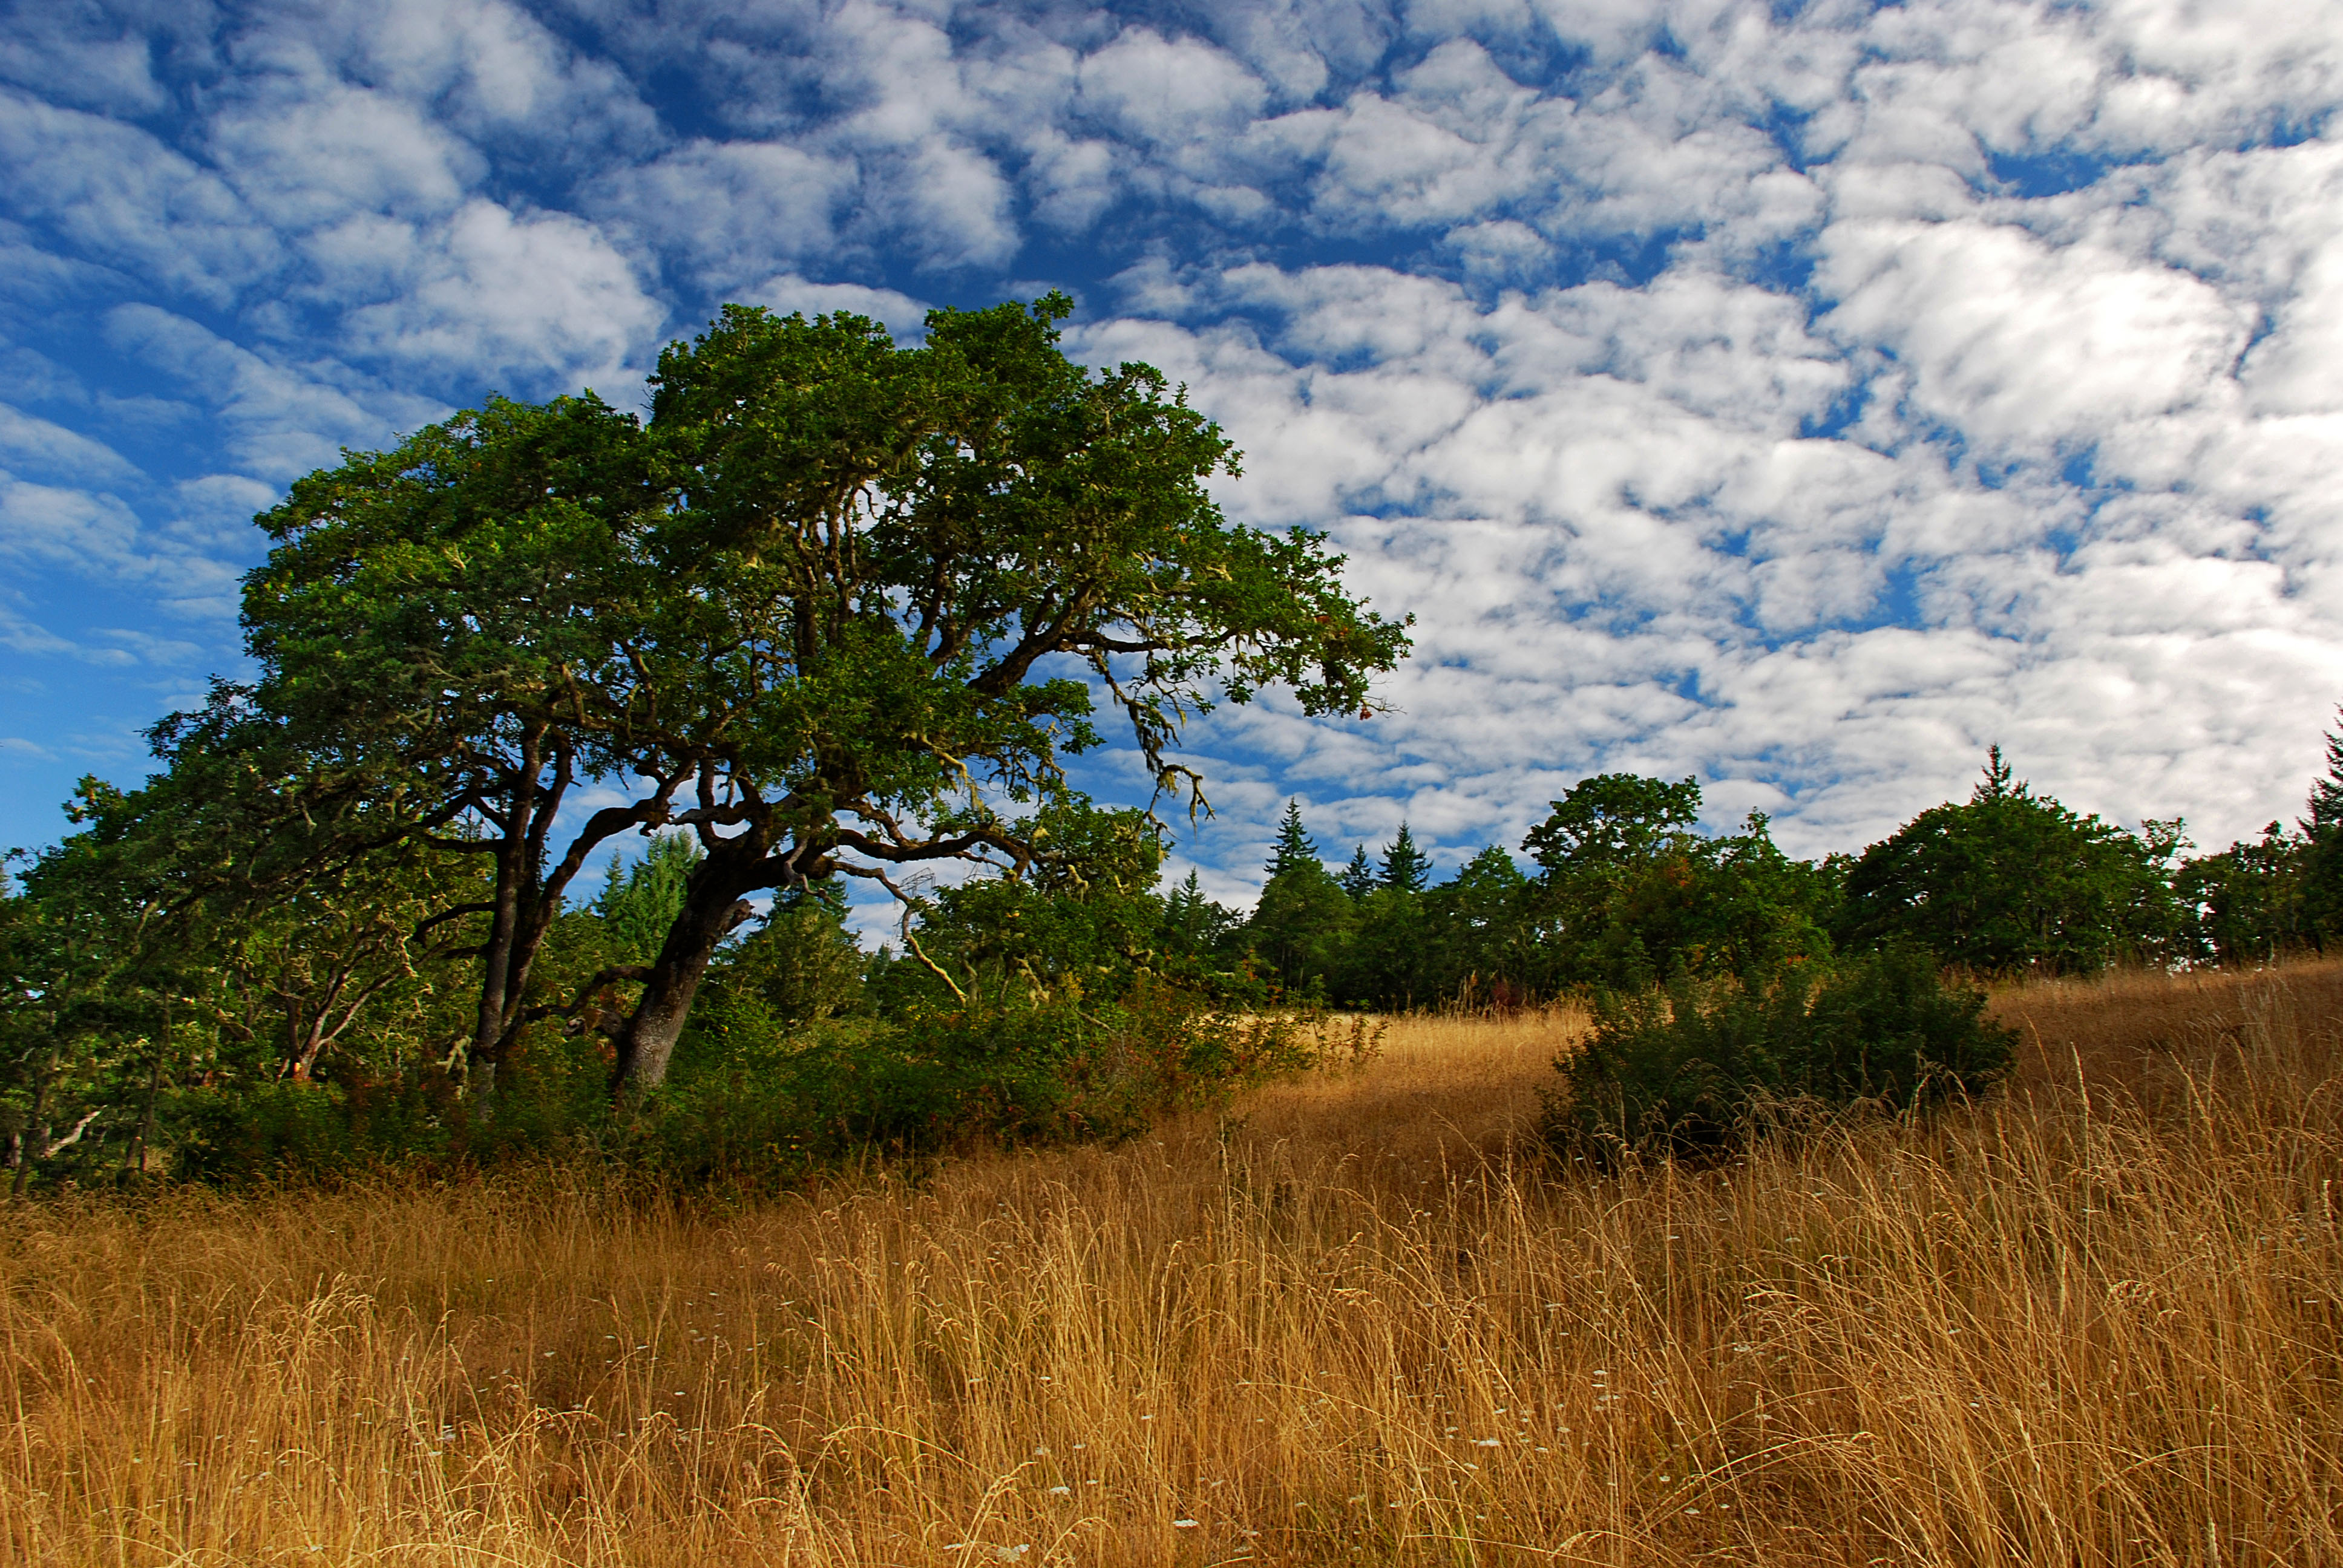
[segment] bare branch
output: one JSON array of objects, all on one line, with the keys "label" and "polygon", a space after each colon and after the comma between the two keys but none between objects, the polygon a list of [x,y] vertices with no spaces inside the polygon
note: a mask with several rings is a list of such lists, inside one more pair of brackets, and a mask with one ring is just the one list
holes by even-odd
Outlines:
[{"label": "bare branch", "polygon": [[877,880],[897,900],[901,910],[900,930],[908,950],[926,968],[945,984],[963,1006],[968,1005],[969,998],[958,982],[926,953],[912,929],[912,918],[917,907],[915,900],[883,873],[873,868],[852,872]]},{"label": "bare branch", "polygon": [[102,1108],[89,1111],[77,1121],[70,1131],[58,1138],[45,1140],[45,1146],[39,1158],[47,1159],[80,1141],[86,1131],[102,1113]]}]

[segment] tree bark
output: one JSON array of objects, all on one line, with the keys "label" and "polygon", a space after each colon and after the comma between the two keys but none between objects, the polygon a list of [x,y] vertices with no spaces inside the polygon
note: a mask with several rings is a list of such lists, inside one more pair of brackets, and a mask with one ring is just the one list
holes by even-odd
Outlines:
[{"label": "tree bark", "polygon": [[663,1082],[699,987],[720,942],[753,912],[742,895],[759,884],[757,872],[766,858],[756,854],[727,854],[721,847],[698,865],[687,883],[684,907],[669,931],[635,1008],[617,1034],[612,1091],[619,1096],[654,1090]]},{"label": "tree bark", "polygon": [[26,1127],[17,1141],[15,1171],[10,1193],[11,1202],[21,1199],[26,1190],[37,1155],[35,1151],[47,1141],[48,1126],[45,1116],[49,1081],[56,1067],[56,1050],[52,1046],[43,1068],[35,1078]]},{"label": "tree bark", "polygon": [[[163,1052],[158,1050],[150,1065],[150,1077],[140,1121],[126,1154],[125,1170],[145,1173],[146,1152],[152,1135],[163,1068]],[[169,1039],[166,1029],[166,1048]]]},{"label": "tree bark", "polygon": [[497,873],[490,936],[480,950],[484,972],[479,1004],[465,1058],[470,1091],[484,1099],[493,1095],[501,1063],[530,1018],[542,1015],[527,1003],[532,967],[560,910],[564,892],[596,847],[628,829],[658,825],[669,818],[669,798],[684,775],[660,779],[658,788],[628,806],[605,808],[593,813],[557,860],[549,858],[548,840],[568,791],[576,780],[575,759],[568,744],[558,738],[548,746],[532,735],[523,749],[522,765],[507,779],[495,838]]},{"label": "tree bark", "polygon": [[505,804],[506,814],[495,858],[496,872],[489,931],[481,950],[482,976],[476,1020],[468,1058],[468,1077],[476,1094],[492,1093],[497,1060],[517,995],[511,970],[521,934],[524,899],[531,882],[526,822],[534,791],[535,756],[528,759],[529,772],[517,780]]}]

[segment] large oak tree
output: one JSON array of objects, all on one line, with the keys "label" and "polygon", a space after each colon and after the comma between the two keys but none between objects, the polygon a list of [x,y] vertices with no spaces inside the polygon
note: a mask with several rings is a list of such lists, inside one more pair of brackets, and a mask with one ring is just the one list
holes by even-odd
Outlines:
[{"label": "large oak tree", "polygon": [[685,828],[703,849],[656,957],[596,975],[622,1089],[659,1084],[709,960],[758,892],[846,873],[887,884],[921,862],[985,859],[1015,875],[1054,854],[1039,821],[1069,794],[1061,760],[1102,740],[1093,720],[1101,698],[1121,718],[1164,791],[1193,792],[1199,781],[1170,755],[1186,719],[1213,702],[1285,684],[1311,713],[1371,709],[1370,679],[1405,652],[1405,633],[1346,594],[1322,537],[1229,525],[1206,484],[1237,467],[1226,437],[1145,365],[1093,373],[1063,355],[1056,329],[1071,305],[1058,295],[1031,306],[931,313],[924,344],[900,347],[875,322],[729,307],[706,334],[661,355],[647,427],[588,397],[535,407],[501,401],[302,481],[264,522],[277,547],[247,583],[245,622],[262,678],[236,699],[285,731],[311,761],[307,797],[348,815],[353,849],[408,837],[492,860],[493,891],[471,915],[485,930],[473,1062],[488,1072],[545,1002],[528,1002],[529,968],[586,856],[617,833]]}]

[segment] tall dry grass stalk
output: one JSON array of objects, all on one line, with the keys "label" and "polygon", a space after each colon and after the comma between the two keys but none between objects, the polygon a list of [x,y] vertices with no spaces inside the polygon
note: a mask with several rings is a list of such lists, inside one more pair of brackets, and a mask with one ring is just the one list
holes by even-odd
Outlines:
[{"label": "tall dry grass stalk", "polygon": [[960,1160],[916,1185],[876,1171],[791,1199],[731,1207],[618,1200],[578,1178],[22,1207],[5,1219],[0,1556],[23,1564],[639,1564],[1341,1563],[2343,1563],[2343,1388],[2337,1380],[2343,1162],[2343,965],[2184,988],[2162,980],[2013,993],[2001,1005],[2027,1024],[2029,1064],[2007,1094],[1922,1127],[1855,1126],[1704,1172],[1659,1166],[1607,1181],[1543,1170],[1510,1152],[1577,1020],[1401,1022],[1371,1070],[1272,1090],[1127,1146]]}]

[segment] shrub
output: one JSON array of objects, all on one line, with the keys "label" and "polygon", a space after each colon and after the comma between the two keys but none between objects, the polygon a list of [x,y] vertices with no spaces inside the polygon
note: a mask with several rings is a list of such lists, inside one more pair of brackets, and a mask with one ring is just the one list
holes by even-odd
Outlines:
[{"label": "shrub", "polygon": [[456,1083],[445,1074],[427,1071],[381,1083],[262,1081],[186,1090],[166,1098],[160,1121],[174,1174],[182,1179],[230,1184],[289,1177],[311,1180],[354,1173],[377,1165],[440,1163],[457,1155],[466,1128]]},{"label": "shrub", "polygon": [[164,1098],[157,1142],[169,1149],[169,1168],[181,1179],[226,1183],[287,1179],[325,1179],[392,1167],[423,1170],[468,1168],[565,1151],[608,1136],[608,1053],[547,1033],[526,1038],[508,1059],[493,1100],[466,1096],[461,1081],[437,1065],[422,1063],[378,1080],[351,1076],[332,1081],[234,1082],[178,1091]]},{"label": "shrub", "polygon": [[1865,1105],[1901,1111],[1986,1087],[2006,1069],[2015,1040],[2014,1032],[1985,1017],[1982,991],[1945,985],[1930,954],[1900,947],[1854,958],[1795,963],[1743,980],[1688,979],[1633,996],[1599,999],[1594,1031],[1582,1051],[1556,1062],[1566,1087],[1549,1101],[1544,1130],[1555,1147],[1607,1158],[1627,1149],[1694,1156],[1729,1150],[1769,1121]]},{"label": "shrub", "polygon": [[948,1010],[913,1010],[896,1019],[786,1019],[739,995],[693,1020],[664,1090],[643,1105],[635,1154],[683,1179],[793,1174],[869,1148],[913,1156],[960,1144],[1114,1141],[1139,1133],[1161,1111],[1206,1102],[1239,1088],[1314,1064],[1320,1048],[1296,1020],[1238,1014],[1201,989],[1142,974],[1112,999],[1090,1000],[1071,985],[1039,993],[1009,987]]}]

